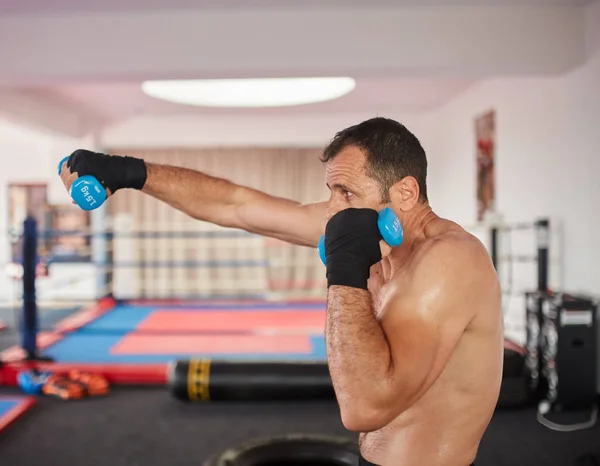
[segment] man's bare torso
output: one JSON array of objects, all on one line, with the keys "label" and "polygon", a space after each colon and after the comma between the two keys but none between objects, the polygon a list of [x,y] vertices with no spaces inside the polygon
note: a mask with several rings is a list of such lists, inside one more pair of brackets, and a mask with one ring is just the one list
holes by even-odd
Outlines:
[{"label": "man's bare torso", "polygon": [[[501,309],[500,291],[492,264],[485,270],[481,270],[481,274],[490,274],[489,289],[482,293],[474,293],[476,299],[465,299],[465,305],[474,307],[472,319],[440,376],[429,390],[410,408],[385,427],[377,431],[360,435],[361,454],[370,461],[383,466],[468,466],[475,458],[480,440],[492,416],[497,400],[501,381],[503,349],[503,319]],[[432,242],[448,239],[472,242],[474,248],[481,248],[482,254],[487,254],[478,241],[452,222],[437,218],[425,227],[425,237],[408,250],[401,248],[372,268],[369,289],[373,298],[375,311],[378,315],[386,298],[387,286],[391,276],[395,276],[395,287],[401,287],[403,281],[408,280],[415,265],[427,252]],[[472,264],[465,263],[464,268]]]}]

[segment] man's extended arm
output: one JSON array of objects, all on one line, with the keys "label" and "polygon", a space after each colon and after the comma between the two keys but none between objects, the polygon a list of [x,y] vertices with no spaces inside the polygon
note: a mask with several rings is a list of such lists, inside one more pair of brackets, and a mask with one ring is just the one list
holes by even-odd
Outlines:
[{"label": "man's extended arm", "polygon": [[477,283],[478,273],[461,265],[470,261],[460,254],[460,249],[465,249],[464,254],[471,254],[468,248],[459,248],[455,245],[441,245],[434,248],[410,276],[391,281],[390,291],[376,317],[372,303],[372,297],[368,291],[344,286],[330,286],[328,296],[327,325],[327,347],[328,361],[344,424],[349,430],[367,432],[380,429],[416,402],[431,386],[441,373],[472,316],[473,305],[466,300],[476,298],[477,290],[483,287]]},{"label": "man's extended arm", "polygon": [[223,226],[242,229],[254,233],[277,238],[295,244],[309,246],[316,246],[320,237],[323,233],[326,220],[326,203],[304,204],[270,195],[260,191],[233,183],[225,179],[215,177],[193,170],[185,168],[147,163],[147,180],[142,191],[197,219],[210,222]]},{"label": "man's extended arm", "polygon": [[293,201],[277,197],[187,168],[147,163],[138,158],[107,155],[85,150],[77,150],[70,157],[61,170],[61,177],[68,190],[78,176],[92,175],[102,182],[111,196],[117,189],[130,188],[139,189],[196,219],[276,238],[295,244],[315,247],[324,230],[326,219],[326,203],[320,203],[303,205]]}]

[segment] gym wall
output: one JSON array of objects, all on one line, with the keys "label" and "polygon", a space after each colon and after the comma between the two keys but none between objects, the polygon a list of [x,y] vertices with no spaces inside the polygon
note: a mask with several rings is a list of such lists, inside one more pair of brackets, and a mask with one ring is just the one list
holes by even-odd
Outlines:
[{"label": "gym wall", "polygon": [[[121,123],[109,126],[103,130],[99,138],[102,147],[169,148],[267,147],[278,148],[286,147],[323,148],[338,130],[375,116],[371,113],[323,113],[305,110],[291,111],[271,109],[264,111],[258,109],[245,112],[228,114],[224,113],[212,116],[197,115],[193,116],[135,117]],[[426,146],[432,136],[429,115],[399,113],[392,110],[384,115],[402,122],[414,132]]]},{"label": "gym wall", "polygon": [[[531,222],[540,217],[548,217],[562,232],[554,236],[551,251],[550,285],[571,291],[598,294],[600,290],[600,254],[595,233],[600,227],[600,141],[597,123],[600,119],[600,3],[587,7],[586,19],[588,34],[588,61],[583,67],[566,75],[545,79],[496,79],[483,82],[430,115],[434,138],[430,154],[431,164],[436,166],[436,174],[447,172],[447,176],[430,177],[432,204],[439,213],[467,225],[476,223],[476,173],[474,117],[491,109],[496,111],[496,196],[497,208],[507,222]],[[522,326],[524,307],[522,299],[512,298],[507,319],[508,327]],[[512,249],[535,254],[534,238],[532,234],[513,239]],[[515,272],[521,276],[513,279],[522,283],[529,275],[529,287],[535,287],[535,264],[515,266]]]},{"label": "gym wall", "polygon": [[[266,296],[270,298],[325,298],[326,285],[323,266],[315,249],[293,245],[256,235],[229,236],[231,229],[195,220],[155,199],[132,190],[118,192],[108,203],[108,213],[115,222],[115,227],[147,232],[197,232],[197,237],[152,237],[117,240],[113,257],[116,263],[127,261],[144,264],[156,261],[192,261],[197,267],[148,267],[117,269],[118,276],[113,277],[117,297],[141,296],[153,298],[176,296]],[[321,202],[328,198],[323,166],[319,159],[321,148],[278,149],[265,147],[240,148],[188,149],[153,149],[139,150],[124,148],[109,149],[109,153],[134,155],[152,163],[167,164],[190,168],[277,196],[305,203]]]},{"label": "gym wall", "polygon": [[[594,231],[599,227],[600,185],[597,180],[600,144],[594,123],[600,116],[600,5],[594,4],[585,9],[589,60],[586,65],[573,72],[552,78],[504,79],[486,80],[439,109],[419,114],[401,114],[392,110],[384,115],[402,121],[419,137],[429,155],[429,187],[432,206],[441,214],[467,226],[475,225],[476,206],[475,189],[476,178],[474,129],[473,118],[491,108],[496,111],[497,122],[496,183],[497,207],[507,221],[531,221],[546,215],[562,230],[562,243],[552,247],[554,263],[550,275],[550,285],[577,291],[597,293],[600,288],[600,277],[597,271],[600,255],[595,246]],[[116,125],[107,127],[93,139],[82,141],[47,135],[11,126],[0,136],[0,150],[14,161],[0,175],[3,181],[42,179],[48,181],[50,202],[69,202],[55,170],[56,161],[77,147],[132,147],[139,151],[163,151],[167,148],[195,149],[204,148],[322,148],[336,131],[374,115],[353,113],[321,114],[304,111],[292,117],[265,112],[218,116],[154,117],[138,116]],[[510,299],[508,320],[509,330],[521,335],[523,306],[520,300]],[[534,254],[533,239],[530,234],[513,243],[513,249]],[[527,288],[535,287],[535,272],[532,265],[519,271]],[[2,275],[0,279],[0,298],[13,294],[13,284]],[[5,206],[6,192],[4,188],[0,193],[0,202]],[[6,216],[1,216],[0,226],[5,225]],[[7,254],[8,248],[3,246],[2,253]]]}]

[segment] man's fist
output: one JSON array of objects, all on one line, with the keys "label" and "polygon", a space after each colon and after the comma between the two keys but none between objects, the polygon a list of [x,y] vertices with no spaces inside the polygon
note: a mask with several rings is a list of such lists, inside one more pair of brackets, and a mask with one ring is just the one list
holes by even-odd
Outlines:
[{"label": "man's fist", "polygon": [[378,226],[378,212],[372,209],[361,209],[349,208],[339,212],[332,217],[327,224],[325,234],[325,248],[327,271],[328,286],[339,285],[367,289],[367,283],[370,273],[370,267],[380,261],[382,257],[380,245],[381,236]]},{"label": "man's fist", "polygon": [[61,178],[67,189],[69,190],[73,182],[79,177],[86,175],[92,176],[98,180],[107,191],[108,195],[113,194],[118,190],[123,188],[142,189],[146,181],[147,173],[145,164],[143,160],[131,157],[123,156],[112,156],[83,149],[78,149],[71,154],[67,160],[61,172]]}]

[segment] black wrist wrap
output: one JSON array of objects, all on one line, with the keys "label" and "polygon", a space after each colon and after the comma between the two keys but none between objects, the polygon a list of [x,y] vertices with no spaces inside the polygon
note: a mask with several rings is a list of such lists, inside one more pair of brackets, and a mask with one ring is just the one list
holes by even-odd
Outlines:
[{"label": "black wrist wrap", "polygon": [[370,273],[370,267],[381,260],[381,252],[379,244],[381,237],[377,224],[378,212],[371,209],[361,209],[349,208],[339,212],[330,219],[326,227],[325,237],[326,271],[328,286],[337,285],[347,286],[356,288],[367,289],[367,283]]},{"label": "black wrist wrap", "polygon": [[360,262],[360,258],[352,254],[342,254],[327,256],[327,269],[326,274],[328,287],[335,285],[340,285],[368,290],[367,286],[371,268],[363,266],[357,266],[357,258]]},{"label": "black wrist wrap", "polygon": [[147,177],[147,171],[145,161],[138,158],[127,156],[109,155],[81,149],[73,152],[67,162],[67,166],[71,172],[76,173],[80,176],[89,175],[94,176],[102,185],[113,193],[120,189],[129,188],[140,190],[144,187]]}]

